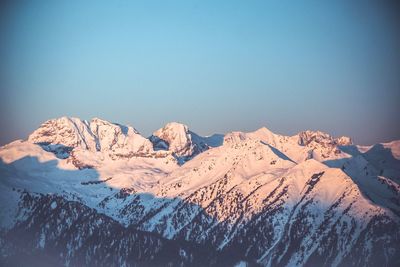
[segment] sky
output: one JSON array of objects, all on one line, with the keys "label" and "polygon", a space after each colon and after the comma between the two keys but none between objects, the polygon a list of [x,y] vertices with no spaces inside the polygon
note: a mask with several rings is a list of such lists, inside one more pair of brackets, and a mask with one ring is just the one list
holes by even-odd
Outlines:
[{"label": "sky", "polygon": [[399,8],[394,2],[384,1],[149,1],[2,1],[0,15],[0,146],[19,138],[24,139],[45,120],[63,116],[71,116],[89,120],[94,117],[130,125],[146,136],[171,121],[184,122],[192,130],[202,135],[235,131],[252,131],[264,126],[277,133],[291,135],[303,130],[322,130],[335,136],[350,135],[356,144],[371,144],[400,139],[400,30]]}]

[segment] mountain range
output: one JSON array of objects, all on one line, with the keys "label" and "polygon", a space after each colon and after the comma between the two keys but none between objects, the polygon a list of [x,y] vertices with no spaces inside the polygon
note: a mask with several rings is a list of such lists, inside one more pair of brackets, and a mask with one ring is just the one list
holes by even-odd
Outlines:
[{"label": "mountain range", "polygon": [[400,140],[368,146],[354,145],[349,137],[335,137],[320,131],[304,131],[292,136],[276,134],[264,127],[252,132],[234,132],[203,137],[189,130],[186,125],[175,122],[169,123],[146,139],[135,128],[95,118],[89,121],[77,118],[63,117],[46,121],[25,140],[17,140],[0,148],[0,265],[9,266],[400,266]]}]

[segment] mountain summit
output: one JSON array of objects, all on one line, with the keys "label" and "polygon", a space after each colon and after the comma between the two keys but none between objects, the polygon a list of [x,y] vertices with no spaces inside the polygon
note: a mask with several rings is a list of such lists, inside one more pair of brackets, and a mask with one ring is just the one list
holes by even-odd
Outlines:
[{"label": "mountain summit", "polygon": [[[82,120],[77,118],[61,117],[63,118],[49,120],[44,123],[28,137],[28,141],[39,144],[45,147],[50,151],[56,152],[60,157],[67,157],[66,151],[76,149],[80,149],[93,151],[111,152],[115,154],[125,155],[142,153],[143,154],[152,152],[152,144],[147,139],[140,135],[138,131],[131,127],[109,122],[101,119],[95,118],[90,121]],[[63,153],[59,153],[60,147],[64,148]]]},{"label": "mountain summit", "polygon": [[215,139],[218,138],[215,134],[215,138],[202,137],[193,132],[188,129],[188,126],[181,123],[173,122],[167,124],[162,128],[154,132],[152,136],[149,138],[153,143],[155,150],[167,150],[174,154],[179,160],[182,163],[192,158],[202,152],[214,146],[218,146]]}]

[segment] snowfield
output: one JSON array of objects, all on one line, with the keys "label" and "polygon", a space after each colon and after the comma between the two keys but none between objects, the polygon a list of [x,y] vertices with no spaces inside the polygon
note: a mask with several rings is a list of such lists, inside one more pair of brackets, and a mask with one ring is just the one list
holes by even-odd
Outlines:
[{"label": "snowfield", "polygon": [[[18,239],[24,236],[30,240],[23,251],[30,250],[38,260],[45,253],[52,254],[53,265],[76,266],[81,265],[134,266],[139,262],[157,265],[168,263],[175,265],[207,265],[246,266],[251,263],[266,266],[400,266],[400,140],[371,146],[355,146],[349,137],[335,138],[324,132],[305,131],[293,136],[285,136],[273,133],[265,127],[250,133],[239,132],[203,137],[191,132],[186,125],[174,122],[156,131],[148,138],[143,137],[136,129],[96,118],[90,121],[63,117],[45,122],[25,140],[18,140],[0,148],[0,249],[3,262],[12,264],[21,249]],[[113,232],[116,228],[134,232],[137,239],[128,239]],[[98,256],[96,250],[106,249],[118,254],[119,258]],[[176,246],[169,258],[163,254],[165,244]],[[100,248],[91,241],[94,237],[98,240],[110,240]],[[90,232],[73,231],[73,238],[70,233],[77,223]],[[134,251],[144,251],[134,256],[124,248],[129,243]],[[56,246],[57,255],[50,253],[51,246]],[[208,257],[195,254],[204,250]],[[201,246],[197,253],[193,246]],[[149,247],[156,242],[159,246]]]}]

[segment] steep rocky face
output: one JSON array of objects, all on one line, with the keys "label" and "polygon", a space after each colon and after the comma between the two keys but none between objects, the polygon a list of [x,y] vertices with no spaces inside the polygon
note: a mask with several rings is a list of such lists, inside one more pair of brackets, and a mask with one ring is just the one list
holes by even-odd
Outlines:
[{"label": "steep rocky face", "polygon": [[344,145],[352,145],[352,143],[351,138],[344,136],[338,138],[334,138],[330,135],[326,133],[319,131],[303,131],[298,134],[299,141],[298,142],[299,145],[306,146],[312,143],[317,143],[325,146]]},{"label": "steep rocky face", "polygon": [[48,145],[62,145],[71,149],[80,148],[95,151],[99,149],[96,145],[96,138],[91,131],[89,125],[87,121],[83,121],[77,118],[62,117],[58,119],[49,120],[45,122],[36,130],[28,137],[28,140],[33,143]]},{"label": "steep rocky face", "polygon": [[[200,137],[183,126],[173,125],[151,137],[156,151],[144,156],[102,158],[111,153],[130,146],[123,137],[129,135],[129,128],[98,120],[92,124],[87,122],[89,136],[94,135],[94,150],[82,148],[81,135],[69,139],[63,130],[58,138],[64,138],[62,148],[60,139],[47,139],[38,146],[35,138],[25,141],[17,141],[0,148],[0,214],[2,229],[0,236],[0,249],[7,252],[3,258],[9,262],[21,253],[32,253],[33,257],[51,255],[50,247],[56,248],[55,264],[86,265],[134,265],[139,262],[157,265],[167,246],[179,247],[168,252],[172,258],[163,260],[174,265],[202,265],[233,266],[240,261],[268,266],[374,266],[378,263],[387,266],[398,266],[400,257],[400,185],[400,141],[366,147],[350,145],[350,138],[335,138],[325,133],[308,131],[292,136],[278,135],[265,128],[250,133],[234,132],[223,136]],[[176,164],[171,158],[180,154],[186,164]],[[205,150],[197,153],[195,147],[203,141]],[[26,244],[17,243],[16,238],[23,236]],[[58,146],[59,155],[55,156],[53,149]],[[74,147],[70,152],[62,150],[69,146]],[[81,223],[84,233],[75,227]],[[67,158],[59,157],[64,153],[69,153]],[[206,253],[196,254],[197,249]],[[193,244],[201,245],[193,250]],[[132,127],[131,134],[137,134]]]},{"label": "steep rocky face", "polygon": [[340,155],[341,151],[340,146],[348,146],[353,144],[351,138],[344,136],[337,138],[335,138],[328,134],[320,131],[302,131],[297,136],[299,145],[304,147],[308,150],[308,154],[307,159],[312,158],[316,158],[319,160],[325,160],[339,157],[343,157]]},{"label": "steep rocky face", "polygon": [[98,145],[100,151],[111,151],[113,155],[122,156],[128,156],[132,154],[141,155],[145,156],[146,155],[153,153],[152,145],[150,141],[144,137],[140,135],[138,131],[131,127],[108,122],[100,119],[95,118],[91,120],[90,125],[91,132],[97,137],[97,141]]},{"label": "steep rocky face", "polygon": [[55,153],[60,158],[67,158],[72,150],[87,150],[93,152],[103,152],[115,157],[130,157],[136,155],[144,156],[149,155],[154,152],[150,141],[142,136],[133,128],[129,126],[124,126],[96,118],[93,119],[89,122],[74,118],[63,117],[61,118],[47,121],[29,136],[28,141],[42,145],[44,149]]},{"label": "steep rocky face", "polygon": [[149,138],[155,142],[154,146],[160,149],[165,148],[173,152],[179,156],[189,156],[193,151],[192,141],[187,126],[181,123],[171,122],[166,125],[162,128],[154,132],[151,138]]},{"label": "steep rocky face", "polygon": [[348,146],[353,145],[353,142],[350,137],[344,136],[340,137],[335,139],[337,145],[344,146]]},{"label": "steep rocky face", "polygon": [[208,149],[209,145],[201,137],[190,131],[186,125],[176,122],[172,122],[167,124],[162,128],[154,132],[152,136],[148,139],[153,143],[154,149],[159,150],[167,150],[177,157],[179,161],[183,163],[198,154]]}]

